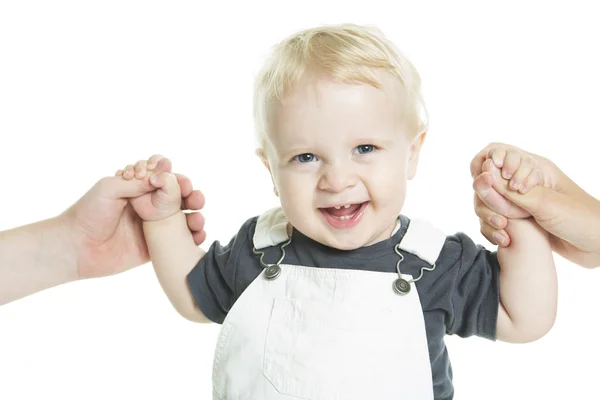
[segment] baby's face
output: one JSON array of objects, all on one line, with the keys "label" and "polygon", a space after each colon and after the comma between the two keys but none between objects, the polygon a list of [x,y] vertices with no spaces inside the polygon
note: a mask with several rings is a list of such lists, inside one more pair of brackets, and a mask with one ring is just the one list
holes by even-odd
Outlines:
[{"label": "baby's face", "polygon": [[335,83],[326,79],[305,81],[297,85],[284,101],[271,110],[270,129],[266,152],[269,168],[284,211],[291,224],[302,233],[327,246],[347,250],[369,245],[390,237],[405,199],[407,180],[414,176],[423,135],[415,139],[407,134],[402,118],[402,97],[396,87],[398,83],[389,75],[381,77],[384,85],[381,90],[368,85],[351,85]]}]

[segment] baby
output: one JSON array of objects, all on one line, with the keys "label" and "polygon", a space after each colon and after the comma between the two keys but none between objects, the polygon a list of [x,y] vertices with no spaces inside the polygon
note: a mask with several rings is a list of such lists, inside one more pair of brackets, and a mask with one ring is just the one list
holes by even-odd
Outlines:
[{"label": "baby", "polygon": [[[445,335],[476,336],[509,342],[530,342],[548,333],[554,323],[557,305],[557,283],[552,253],[547,234],[531,219],[511,220],[507,229],[514,243],[493,253],[461,233],[447,236],[426,221],[412,220],[401,213],[406,194],[406,182],[414,177],[427,129],[427,116],[420,90],[420,78],[413,65],[376,29],[347,24],[319,27],[298,32],[278,44],[257,78],[255,92],[255,117],[260,146],[257,152],[270,174],[282,206],[248,219],[227,245],[215,241],[206,252],[196,246],[180,207],[180,191],[175,177],[170,173],[152,174],[152,166],[138,162],[136,179],[149,179],[156,189],[130,202],[144,222],[144,232],[157,277],[174,308],[188,320],[223,324],[214,355],[213,392],[214,399],[452,399],[454,395],[451,367],[444,341]],[[125,179],[133,179],[132,167],[122,173]]]}]

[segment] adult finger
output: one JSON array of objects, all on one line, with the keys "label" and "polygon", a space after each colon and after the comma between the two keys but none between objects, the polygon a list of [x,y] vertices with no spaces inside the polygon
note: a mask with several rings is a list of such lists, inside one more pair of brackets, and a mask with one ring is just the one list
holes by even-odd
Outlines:
[{"label": "adult finger", "polygon": [[205,204],[205,198],[203,194],[198,190],[194,190],[187,198],[183,199],[182,204],[184,210],[199,210],[203,208]]},{"label": "adult finger", "polygon": [[480,176],[475,178],[473,183],[473,187],[475,191],[484,203],[492,210],[508,218],[526,218],[530,216],[530,213],[513,203],[505,196],[500,193],[493,187],[489,188],[490,182],[505,181],[501,176],[499,170],[490,159],[485,162],[483,166],[484,171]]},{"label": "adult finger", "polygon": [[477,194],[474,194],[474,200],[475,212],[478,217],[484,222],[489,225],[493,228],[499,230],[503,230],[507,226],[508,220],[506,217],[497,213],[492,210],[481,200]]},{"label": "adult finger", "polygon": [[181,189],[181,197],[184,198],[188,197],[192,192],[193,190],[193,186],[191,180],[187,176],[180,174],[174,173],[175,177],[176,177],[178,182]]},{"label": "adult finger", "polygon": [[180,174],[174,173],[180,186],[182,199],[181,204],[181,208],[184,210],[199,210],[203,208],[205,204],[205,198],[202,192],[198,190],[193,190],[192,182],[187,176]]},{"label": "adult finger", "polygon": [[510,201],[531,214],[539,225],[550,233],[582,250],[597,252],[599,247],[598,239],[600,235],[600,203],[590,196],[589,200],[577,199],[554,190],[538,185],[525,194],[508,190],[504,181],[494,183],[494,188],[501,194],[507,197]]},{"label": "adult finger", "polygon": [[476,176],[480,175],[482,172],[482,165],[485,161],[487,157],[488,149],[489,145],[488,145],[478,153],[475,155],[470,164],[470,169],[471,175],[473,178]]},{"label": "adult finger", "polygon": [[200,232],[204,229],[205,221],[204,216],[199,212],[193,212],[191,213],[186,213],[187,224],[191,232]]},{"label": "adult finger", "polygon": [[206,232],[204,231],[200,231],[202,232],[194,232],[192,236],[196,245],[199,245],[203,243],[206,239]]},{"label": "adult finger", "polygon": [[480,226],[480,231],[485,238],[492,244],[503,246],[508,246],[510,242],[510,237],[504,229],[508,223],[508,219],[503,216],[496,213],[488,208],[475,192],[474,197],[474,205],[476,214],[479,218]]},{"label": "adult finger", "polygon": [[127,199],[137,197],[155,189],[153,187],[148,180],[125,180],[119,176],[112,176],[110,177],[106,177],[97,182],[94,188],[99,197],[112,200],[123,199]]},{"label": "adult finger", "polygon": [[492,173],[488,172],[483,172],[482,174],[476,177],[473,182],[473,188],[476,194],[487,207],[498,214],[510,217],[509,212],[511,208],[510,202],[496,191],[493,186],[494,180]]},{"label": "adult finger", "polygon": [[491,243],[495,245],[502,247],[508,247],[511,242],[511,238],[505,230],[498,230],[493,227],[484,221],[480,219],[480,231],[485,238]]}]

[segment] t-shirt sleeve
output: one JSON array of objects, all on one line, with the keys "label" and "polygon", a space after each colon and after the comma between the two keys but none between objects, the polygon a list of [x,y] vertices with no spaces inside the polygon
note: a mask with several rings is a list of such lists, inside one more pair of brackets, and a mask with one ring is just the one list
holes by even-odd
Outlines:
[{"label": "t-shirt sleeve", "polygon": [[237,267],[240,263],[240,259],[252,250],[252,238],[257,218],[255,217],[246,221],[238,232],[228,243],[224,245],[218,241],[213,242],[207,252],[187,276],[187,284],[196,304],[202,313],[210,320],[217,323],[222,323],[238,296],[236,282]]},{"label": "t-shirt sleeve", "polygon": [[499,306],[499,273],[500,269],[496,253],[474,243],[469,237],[462,233],[459,233],[448,237],[441,254],[448,263],[448,269],[445,273],[449,274],[453,282],[449,296],[450,305],[447,323],[447,333],[457,335],[461,337],[477,336],[496,341],[496,329]]}]

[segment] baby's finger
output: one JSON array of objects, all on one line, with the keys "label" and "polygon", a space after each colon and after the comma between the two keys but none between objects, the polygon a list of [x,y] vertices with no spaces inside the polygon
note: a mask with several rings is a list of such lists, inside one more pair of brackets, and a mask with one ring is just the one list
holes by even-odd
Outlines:
[{"label": "baby's finger", "polygon": [[533,188],[538,185],[543,184],[543,174],[540,169],[536,168],[530,173],[524,181],[519,191],[520,193],[524,194],[529,192]]},{"label": "baby's finger", "polygon": [[136,179],[144,179],[146,176],[146,164],[147,164],[146,160],[140,160],[135,164],[134,168],[135,174]]},{"label": "baby's finger", "polygon": [[507,152],[506,148],[502,147],[494,147],[489,150],[487,156],[488,159],[492,159],[497,168],[502,168],[504,164],[504,162]]},{"label": "baby's finger", "polygon": [[129,180],[133,179],[135,175],[134,170],[134,166],[130,164],[128,164],[124,169],[124,171],[122,175],[124,179]]},{"label": "baby's finger", "polygon": [[119,169],[115,174],[115,176],[122,176],[124,171],[121,169]]},{"label": "baby's finger", "polygon": [[158,164],[161,159],[165,158],[165,157],[159,154],[154,154],[148,159],[147,164],[147,169],[150,171],[154,169]]},{"label": "baby's finger", "polygon": [[514,172],[509,184],[509,187],[514,190],[519,190],[525,180],[530,174],[535,167],[535,163],[532,157],[528,155],[522,155],[518,169]]},{"label": "baby's finger", "polygon": [[179,205],[180,199],[180,190],[179,186],[175,177],[172,173],[162,172],[162,173],[151,176],[150,182],[153,186],[162,190],[165,194],[171,198],[176,198]]},{"label": "baby's finger", "polygon": [[172,171],[172,164],[171,160],[165,157],[162,157],[162,158],[158,160],[153,170],[152,169],[153,173],[158,174],[164,172],[171,173]]},{"label": "baby's finger", "polygon": [[503,178],[509,180],[515,173],[519,167],[521,160],[521,153],[513,149],[507,149],[506,156],[504,160],[504,165],[502,168],[501,174]]}]

